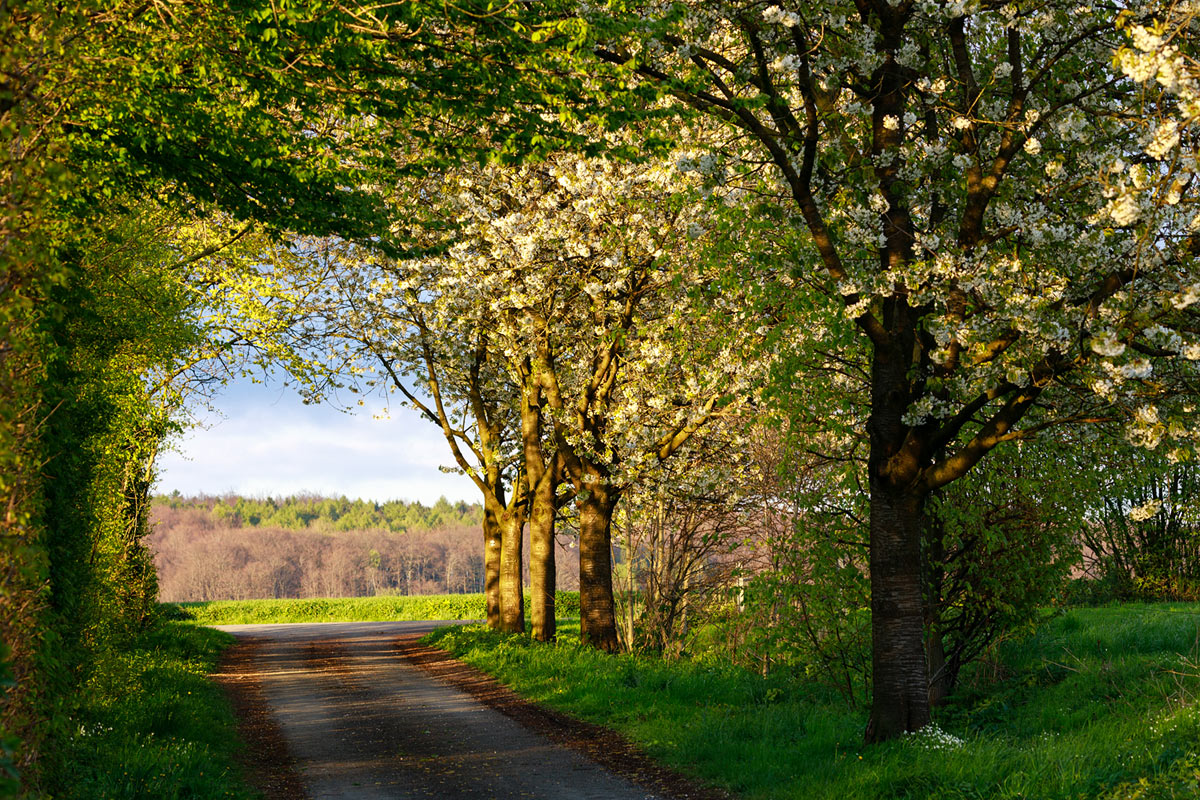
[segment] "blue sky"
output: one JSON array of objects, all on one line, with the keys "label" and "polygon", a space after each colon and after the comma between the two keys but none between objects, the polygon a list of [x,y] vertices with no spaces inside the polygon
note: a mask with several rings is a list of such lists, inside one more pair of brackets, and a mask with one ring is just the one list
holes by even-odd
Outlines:
[{"label": "blue sky", "polygon": [[294,391],[277,383],[255,384],[248,378],[230,383],[213,402],[219,414],[196,410],[201,425],[174,443],[174,450],[160,455],[157,492],[168,493],[176,489],[184,494],[284,495],[309,492],[375,500],[401,499],[432,504],[442,495],[451,500],[478,501],[478,492],[466,476],[441,473],[437,467],[453,463],[441,431],[408,408],[393,407],[389,415],[381,398],[371,398],[357,414],[344,414],[326,405],[304,405]]}]

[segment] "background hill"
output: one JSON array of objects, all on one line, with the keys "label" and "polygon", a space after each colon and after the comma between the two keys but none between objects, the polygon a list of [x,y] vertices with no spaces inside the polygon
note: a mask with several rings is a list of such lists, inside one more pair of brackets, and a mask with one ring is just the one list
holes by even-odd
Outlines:
[{"label": "background hill", "polygon": [[[167,602],[273,598],[340,597],[483,592],[481,505],[440,500],[432,506],[401,501],[383,503],[305,495],[282,498],[246,498],[233,495],[188,497],[176,494],[152,499],[153,532],[146,540],[154,554],[158,575],[160,600]],[[577,552],[565,538],[559,548],[559,589],[577,589]]]}]

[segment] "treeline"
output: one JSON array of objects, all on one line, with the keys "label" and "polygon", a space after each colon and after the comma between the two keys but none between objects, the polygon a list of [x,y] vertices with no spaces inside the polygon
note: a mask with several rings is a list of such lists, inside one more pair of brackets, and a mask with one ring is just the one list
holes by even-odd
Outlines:
[{"label": "treeline", "polygon": [[[161,602],[282,598],[301,598],[473,593],[483,591],[485,578],[481,544],[481,510],[478,505],[441,499],[430,507],[417,502],[391,501],[387,503],[298,495],[281,499],[228,496],[185,497],[177,495],[155,497],[151,507],[152,533],[144,540],[153,553]],[[578,587],[577,572],[571,568],[569,545],[558,545],[567,568],[562,575],[565,590]]]},{"label": "treeline", "polygon": [[274,527],[289,530],[310,530],[322,532],[367,530],[376,529],[396,532],[429,530],[440,527],[480,526],[483,508],[477,503],[449,502],[444,496],[432,505],[396,500],[379,503],[366,500],[303,495],[280,498],[248,498],[235,495],[186,497],[177,493],[155,496],[152,501],[156,523],[172,526],[175,518],[169,511],[178,512],[204,511],[213,523],[232,528]]}]

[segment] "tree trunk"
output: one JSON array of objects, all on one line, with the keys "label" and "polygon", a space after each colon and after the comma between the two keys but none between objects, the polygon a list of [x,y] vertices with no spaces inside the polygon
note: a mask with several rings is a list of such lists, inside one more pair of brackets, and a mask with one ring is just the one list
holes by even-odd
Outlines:
[{"label": "tree trunk", "polygon": [[524,387],[521,406],[521,418],[523,453],[525,472],[530,494],[530,569],[533,636],[537,641],[553,641],[556,637],[555,601],[556,575],[554,530],[557,507],[557,490],[561,475],[561,459],[557,454],[551,458],[551,463],[547,466],[543,446],[541,374],[533,371],[530,363],[527,359],[521,366]]},{"label": "tree trunk", "polygon": [[501,544],[500,551],[500,630],[511,633],[525,633],[525,622],[522,573],[523,565],[523,534],[525,515],[519,508],[506,510],[500,518]]},{"label": "tree trunk", "polygon": [[626,646],[630,651],[634,650],[635,634],[635,615],[636,591],[633,552],[633,527],[627,516],[627,523],[625,528],[624,547],[624,559],[627,572],[627,598],[626,605],[625,634]]},{"label": "tree trunk", "polygon": [[922,519],[922,497],[916,493],[886,486],[878,477],[872,476],[870,503],[870,571],[872,622],[873,703],[865,738],[868,743],[884,741],[925,726],[930,722],[929,689],[924,638],[920,542]]},{"label": "tree trunk", "polygon": [[611,519],[616,500],[599,475],[591,474],[592,480],[585,483],[586,490],[577,501],[580,518],[580,575],[581,641],[606,652],[613,653],[619,649],[614,610],[611,546]]},{"label": "tree trunk", "polygon": [[486,613],[486,621],[489,628],[496,630],[501,627],[501,601],[500,586],[502,539],[500,524],[494,509],[490,509],[485,505],[482,528],[484,541],[484,589]]},{"label": "tree trunk", "polygon": [[530,518],[530,562],[532,633],[537,641],[553,641],[556,637],[555,603],[556,575],[554,528],[556,509],[557,470],[552,466],[534,488]]}]

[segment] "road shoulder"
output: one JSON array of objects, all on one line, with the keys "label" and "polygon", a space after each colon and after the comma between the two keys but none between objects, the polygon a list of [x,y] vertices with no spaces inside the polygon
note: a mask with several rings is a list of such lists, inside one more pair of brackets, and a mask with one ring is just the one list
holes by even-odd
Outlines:
[{"label": "road shoulder", "polygon": [[395,644],[398,652],[421,669],[467,693],[480,702],[560,745],[580,753],[614,773],[658,795],[679,800],[733,800],[733,795],[716,788],[705,786],[693,779],[656,762],[618,733],[610,729],[576,719],[526,700],[487,674],[450,656],[446,651],[420,644],[421,634],[397,637]]}]

